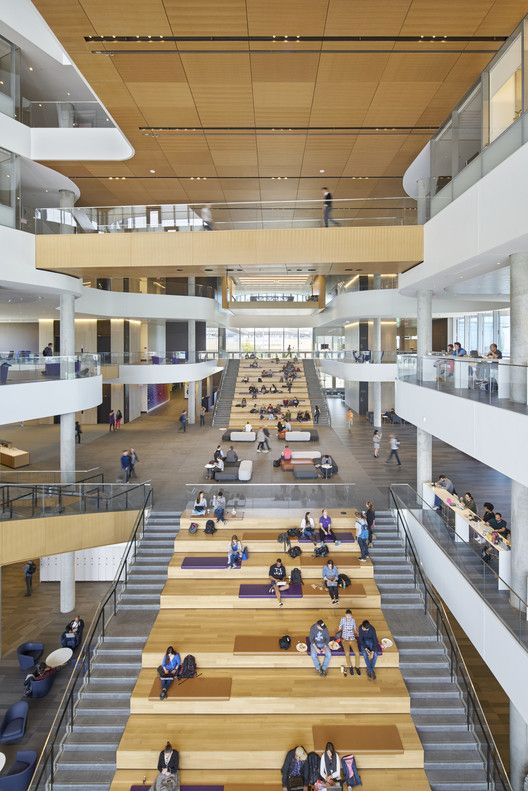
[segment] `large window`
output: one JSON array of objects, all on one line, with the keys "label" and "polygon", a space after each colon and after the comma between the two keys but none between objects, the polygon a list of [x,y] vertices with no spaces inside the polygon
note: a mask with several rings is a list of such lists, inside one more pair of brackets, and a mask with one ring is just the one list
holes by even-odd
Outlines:
[{"label": "large window", "polygon": [[503,356],[508,357],[510,356],[510,315],[509,311],[499,311],[499,347],[502,352]]},{"label": "large window", "polygon": [[209,327],[209,325],[206,329],[206,351],[214,352],[218,351],[218,327]]},{"label": "large window", "polygon": [[313,330],[310,328],[299,328],[299,351],[307,352],[311,352],[313,348]]},{"label": "large window", "polygon": [[255,343],[254,328],[244,328],[240,330],[240,350],[243,352],[255,352]]},{"label": "large window", "polygon": [[298,329],[284,329],[284,348],[286,349],[290,346],[293,352],[298,352]]},{"label": "large window", "polygon": [[226,328],[226,351],[231,352],[237,352],[241,350],[239,345],[240,339],[239,330]]},{"label": "large window", "polygon": [[478,351],[478,316],[474,315],[469,317],[469,325],[467,345],[467,351]]},{"label": "large window", "polygon": [[282,351],[284,348],[284,332],[283,328],[270,328],[269,334],[270,338],[270,351]]},{"label": "large window", "polygon": [[269,328],[255,328],[255,352],[267,352],[269,349]]},{"label": "large window", "polygon": [[486,351],[489,347],[491,343],[495,342],[494,332],[494,328],[493,313],[491,313],[482,315],[482,341],[480,347],[482,353],[486,353]]}]

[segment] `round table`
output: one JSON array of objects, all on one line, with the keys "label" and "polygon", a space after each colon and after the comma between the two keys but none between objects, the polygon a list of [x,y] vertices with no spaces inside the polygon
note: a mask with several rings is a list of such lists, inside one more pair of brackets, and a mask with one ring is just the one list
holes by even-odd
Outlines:
[{"label": "round table", "polygon": [[331,471],[333,465],[329,464],[323,464],[322,463],[321,468],[323,471],[323,476],[326,480],[329,476],[329,471]]},{"label": "round table", "polygon": [[57,669],[65,665],[71,658],[73,654],[73,650],[71,648],[63,647],[56,650],[49,654],[45,661],[48,666]]},{"label": "round table", "polygon": [[206,470],[206,475],[207,479],[213,479],[213,470],[217,467],[215,466],[217,465],[208,463],[209,464],[204,465],[204,469]]},{"label": "round table", "polygon": [[4,753],[0,752],[0,773],[4,767],[6,763],[6,756]]}]

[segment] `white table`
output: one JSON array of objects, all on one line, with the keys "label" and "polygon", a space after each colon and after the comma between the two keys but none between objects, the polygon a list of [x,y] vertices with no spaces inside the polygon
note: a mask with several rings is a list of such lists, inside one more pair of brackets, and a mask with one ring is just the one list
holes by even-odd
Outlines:
[{"label": "white table", "polygon": [[332,470],[332,465],[330,464],[320,464],[321,468],[323,471],[323,476],[325,480],[329,477],[328,472]]},{"label": "white table", "polygon": [[65,665],[71,658],[73,654],[73,650],[71,648],[63,647],[56,650],[49,654],[45,661],[48,666],[54,668],[59,668]]},{"label": "white table", "polygon": [[6,763],[6,757],[4,753],[0,752],[0,772],[2,771]]},{"label": "white table", "polygon": [[217,465],[208,463],[208,464],[204,465],[204,469],[206,470],[206,476],[209,480],[213,478],[212,470],[213,470],[217,467],[215,466]]}]

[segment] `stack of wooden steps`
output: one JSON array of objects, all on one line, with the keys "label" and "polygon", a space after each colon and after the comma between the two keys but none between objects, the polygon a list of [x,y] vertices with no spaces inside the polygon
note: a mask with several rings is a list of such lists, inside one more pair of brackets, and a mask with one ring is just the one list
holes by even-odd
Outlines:
[{"label": "stack of wooden steps", "polygon": [[[110,791],[148,788],[155,778],[158,754],[168,739],[180,753],[182,790],[212,786],[215,791],[282,791],[280,771],[287,750],[300,744],[321,754],[327,740],[333,741],[341,755],[354,753],[365,791],[426,791],[430,788],[423,767],[423,750],[410,715],[410,698],[400,670],[398,648],[384,618],[371,563],[359,563],[356,542],[330,545],[331,555],[351,580],[351,587],[340,591],[340,605],[332,605],[326,590],[319,590],[323,560],[313,557],[310,542],[299,558],[289,559],[277,542],[277,535],[298,521],[285,511],[264,514],[247,510],[212,536],[189,535],[185,527],[189,514],[184,515],[161,599],[161,607],[142,654],[142,668],[131,698],[131,713],[116,755],[117,770]],[[377,662],[377,679],[342,674],[343,652],[334,650],[327,678],[316,675],[309,656],[296,650],[297,642],[306,642],[311,625],[321,616],[335,635],[345,608],[350,607],[358,623],[368,617],[380,637],[393,641]],[[240,586],[253,585],[268,587],[267,569],[277,557],[282,557],[287,569],[300,568],[305,579],[303,590],[290,597],[284,596],[284,607],[278,607],[274,597],[240,598]],[[166,700],[160,701],[156,669],[170,643],[183,655],[194,654],[200,672],[197,678],[172,684]],[[239,570],[224,567],[231,534],[242,536],[251,553]],[[353,509],[332,513],[336,533],[353,532]],[[279,648],[279,637],[289,633],[293,644],[287,652]]]},{"label": "stack of wooden steps", "polygon": [[[258,414],[251,413],[251,409],[266,406],[271,403],[275,406],[287,398],[296,398],[301,402],[298,407],[283,407],[284,410],[289,409],[294,419],[297,410],[309,411],[312,416],[312,411],[302,361],[296,364],[299,370],[289,393],[280,381],[282,370],[286,361],[282,360],[278,363],[266,360],[259,362],[259,369],[250,368],[250,361],[241,361],[239,368],[229,423],[230,428],[234,429],[243,427],[248,420],[256,428],[270,425],[275,426],[277,421],[260,420]],[[249,393],[250,384],[259,388],[264,384],[268,389],[273,384],[278,388],[278,393],[259,394],[254,400]],[[313,420],[307,421],[298,421],[291,419],[292,429],[300,430],[314,428]],[[262,378],[261,374],[264,369],[273,371],[273,376]],[[247,402],[245,407],[237,406],[244,397]],[[250,382],[242,382],[243,378],[248,378]]]}]

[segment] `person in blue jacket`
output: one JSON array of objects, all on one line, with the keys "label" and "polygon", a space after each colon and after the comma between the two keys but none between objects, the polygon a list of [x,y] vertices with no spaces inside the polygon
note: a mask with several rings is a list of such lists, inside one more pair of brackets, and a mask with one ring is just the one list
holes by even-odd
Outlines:
[{"label": "person in blue jacket", "polygon": [[177,676],[181,663],[181,659],[179,653],[176,652],[173,646],[169,646],[166,651],[161,664],[158,670],[161,685],[160,700],[165,700],[167,696],[170,685]]},{"label": "person in blue jacket", "polygon": [[377,634],[375,629],[368,620],[364,620],[361,625],[358,631],[358,637],[357,639],[359,652],[364,658],[367,669],[367,677],[372,680],[376,679],[375,667],[378,656],[378,641]]}]

